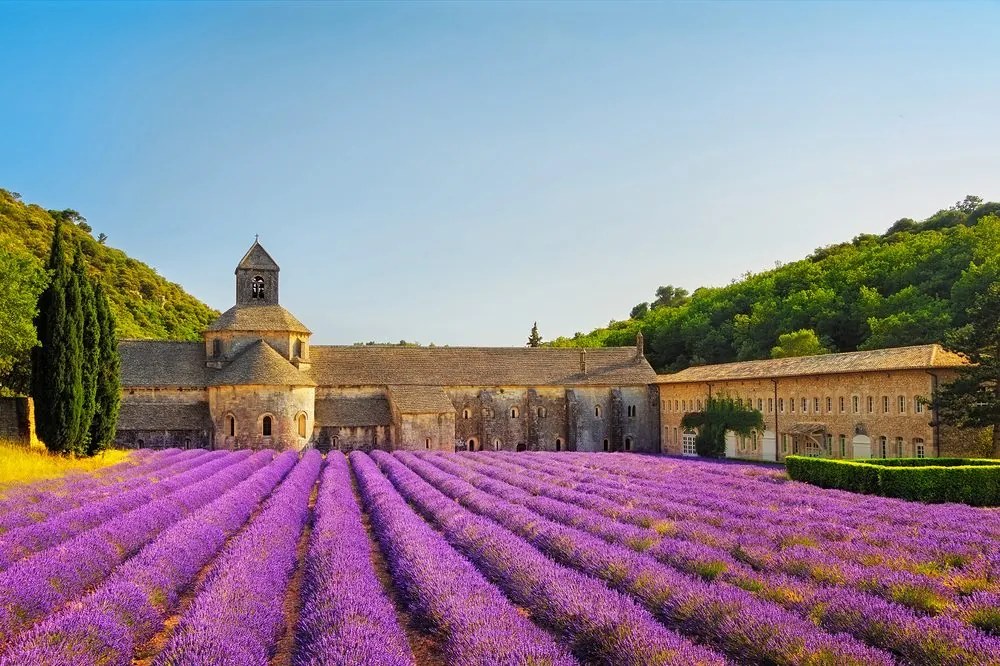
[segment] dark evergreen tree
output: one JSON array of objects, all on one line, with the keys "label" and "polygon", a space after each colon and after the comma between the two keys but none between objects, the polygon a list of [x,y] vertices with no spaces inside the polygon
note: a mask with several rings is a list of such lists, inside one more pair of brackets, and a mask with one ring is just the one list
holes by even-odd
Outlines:
[{"label": "dark evergreen tree", "polygon": [[96,390],[95,410],[89,437],[87,453],[92,455],[106,449],[114,440],[121,399],[120,360],[114,317],[108,300],[102,287],[99,282],[94,291],[97,319],[100,331],[99,340],[98,372]]},{"label": "dark evergreen tree", "polygon": [[541,345],[542,339],[538,331],[537,322],[534,322],[528,339],[527,346],[532,347],[538,347]]},{"label": "dark evergreen tree", "polygon": [[81,372],[83,392],[83,403],[81,411],[79,453],[87,453],[92,421],[95,413],[100,354],[100,326],[97,315],[94,290],[87,272],[82,250],[78,244],[75,252],[72,270],[73,278],[79,290],[82,314],[81,336]]},{"label": "dark evergreen tree", "polygon": [[36,429],[40,438],[50,450],[58,452],[73,452],[79,440],[80,415],[82,408],[81,346],[82,338],[79,328],[81,314],[79,292],[65,259],[62,240],[62,222],[56,222],[47,268],[50,281],[39,300],[39,307],[35,322],[39,345],[32,352],[32,394],[35,404]]},{"label": "dark evergreen tree", "polygon": [[937,417],[947,424],[964,427],[992,427],[992,458],[1000,458],[1000,283],[992,282],[977,296],[967,311],[968,323],[946,336],[945,347],[965,356],[975,365],[962,368],[954,381],[942,386],[934,398],[934,406],[937,411]]}]

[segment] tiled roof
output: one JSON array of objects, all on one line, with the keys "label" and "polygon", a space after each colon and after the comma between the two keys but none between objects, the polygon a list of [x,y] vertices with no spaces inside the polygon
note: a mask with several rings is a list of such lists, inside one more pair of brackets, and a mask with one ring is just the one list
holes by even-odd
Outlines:
[{"label": "tiled roof", "polygon": [[317,426],[341,426],[345,427],[377,425],[390,425],[390,411],[388,401],[383,397],[367,397],[365,398],[335,398],[317,399],[315,403],[315,421]]},{"label": "tiled roof", "polygon": [[209,385],[218,386],[253,385],[286,386],[316,386],[315,382],[303,372],[299,370],[263,340],[258,340],[245,348],[240,354],[221,370],[209,370]]},{"label": "tiled roof", "polygon": [[656,382],[656,374],[645,359],[636,359],[635,347],[590,348],[586,350],[586,373],[581,371],[581,348],[421,347],[365,346],[315,346],[310,347],[311,375],[319,385],[368,386],[392,385],[481,386],[642,385]]},{"label": "tiled roof", "polygon": [[936,344],[801,357],[762,360],[692,367],[673,374],[659,376],[656,381],[661,384],[783,377],[915,369],[954,368],[969,363],[964,357],[946,350]]},{"label": "tiled roof", "polygon": [[261,270],[271,270],[276,271],[280,269],[277,264],[268,252],[255,240],[254,244],[252,245],[238,265],[236,270],[243,269],[252,270],[256,269]]},{"label": "tiled roof", "polygon": [[121,360],[122,384],[124,388],[153,386],[158,387],[179,387],[194,388],[207,386],[204,344],[199,342],[182,342],[155,340],[122,340],[119,345]]},{"label": "tiled roof", "polygon": [[435,414],[453,412],[454,406],[439,386],[388,386],[388,392],[389,398],[394,408],[404,414]]},{"label": "tiled roof", "polygon": [[234,306],[222,314],[208,327],[207,331],[242,331],[247,332],[270,331],[310,333],[309,329],[305,326],[283,307],[276,304],[271,305],[238,305]]},{"label": "tiled roof", "polygon": [[131,403],[126,401],[121,404],[118,421],[118,430],[145,430],[154,431],[177,430],[211,430],[213,427],[207,402],[185,404],[169,403]]},{"label": "tiled roof", "polygon": [[[311,346],[310,351],[311,369],[304,373],[320,386],[583,386],[635,386],[655,383],[657,376],[644,359],[636,360],[634,347],[586,349],[587,373],[581,373],[581,349],[549,348],[429,348],[366,346]],[[123,386],[201,387],[218,384],[220,371],[205,368],[205,349],[203,343],[144,340],[127,340],[121,342]],[[282,364],[274,365],[298,371],[275,352]]]}]

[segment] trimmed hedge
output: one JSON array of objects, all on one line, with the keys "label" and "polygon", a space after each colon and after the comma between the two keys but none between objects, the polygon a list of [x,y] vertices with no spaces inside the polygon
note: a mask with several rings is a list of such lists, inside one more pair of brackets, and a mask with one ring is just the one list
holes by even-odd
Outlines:
[{"label": "trimmed hedge", "polygon": [[790,478],[822,487],[931,503],[955,502],[978,506],[1000,506],[1000,461],[949,459],[940,459],[944,464],[935,464],[939,459],[903,459],[862,461],[817,458],[801,456],[787,456],[784,462]]}]

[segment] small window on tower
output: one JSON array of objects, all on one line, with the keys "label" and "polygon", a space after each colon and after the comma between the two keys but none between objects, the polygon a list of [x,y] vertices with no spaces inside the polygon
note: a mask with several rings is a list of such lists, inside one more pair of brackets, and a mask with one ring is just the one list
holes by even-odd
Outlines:
[{"label": "small window on tower", "polygon": [[251,292],[252,299],[265,299],[265,294],[264,279],[260,276],[255,276],[252,281]]},{"label": "small window on tower", "polygon": [[220,339],[216,338],[217,339],[213,339],[213,357],[218,357],[222,355],[222,343]]},{"label": "small window on tower", "polygon": [[264,416],[262,422],[262,436],[266,437],[270,437],[272,433],[272,418],[269,416]]}]

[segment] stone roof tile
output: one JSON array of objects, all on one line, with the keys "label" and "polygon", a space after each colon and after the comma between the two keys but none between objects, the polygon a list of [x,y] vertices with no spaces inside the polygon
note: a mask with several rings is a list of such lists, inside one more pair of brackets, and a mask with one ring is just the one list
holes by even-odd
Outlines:
[{"label": "stone roof tile", "polygon": [[454,412],[454,407],[440,386],[388,386],[388,395],[393,407],[401,413],[406,414],[434,414]]},{"label": "stone roof tile", "polygon": [[301,333],[310,334],[309,329],[284,308],[278,304],[264,305],[253,305],[247,304],[234,306],[222,314],[208,327],[207,331],[265,332],[269,331]]},{"label": "stone roof tile", "polygon": [[344,427],[380,425],[385,426],[390,424],[390,410],[388,402],[384,397],[365,397],[363,398],[318,398],[315,403],[315,421],[317,426],[340,426]]},{"label": "stone roof tile", "polygon": [[207,402],[182,404],[174,403],[131,403],[125,400],[119,409],[118,430],[139,430],[156,431],[179,430],[211,430],[213,426]]},{"label": "stone roof tile", "polygon": [[271,270],[276,271],[280,270],[278,265],[268,252],[267,252],[256,239],[253,245],[252,245],[238,265],[237,270],[243,269],[250,270]]},{"label": "stone roof tile", "polygon": [[204,344],[199,342],[184,342],[153,340],[123,340],[118,344],[121,357],[122,387],[177,387],[194,388],[207,386],[208,379],[206,375]]},{"label": "stone roof tile", "polygon": [[965,365],[969,362],[962,356],[946,350],[936,344],[811,356],[749,361],[692,367],[673,374],[659,376],[656,383],[665,384],[800,376],[914,369],[952,368]]},{"label": "stone roof tile", "polygon": [[298,369],[263,340],[259,340],[245,347],[240,354],[221,370],[210,371],[209,385],[218,386],[257,385],[282,386],[316,386],[315,382],[303,372]]}]

